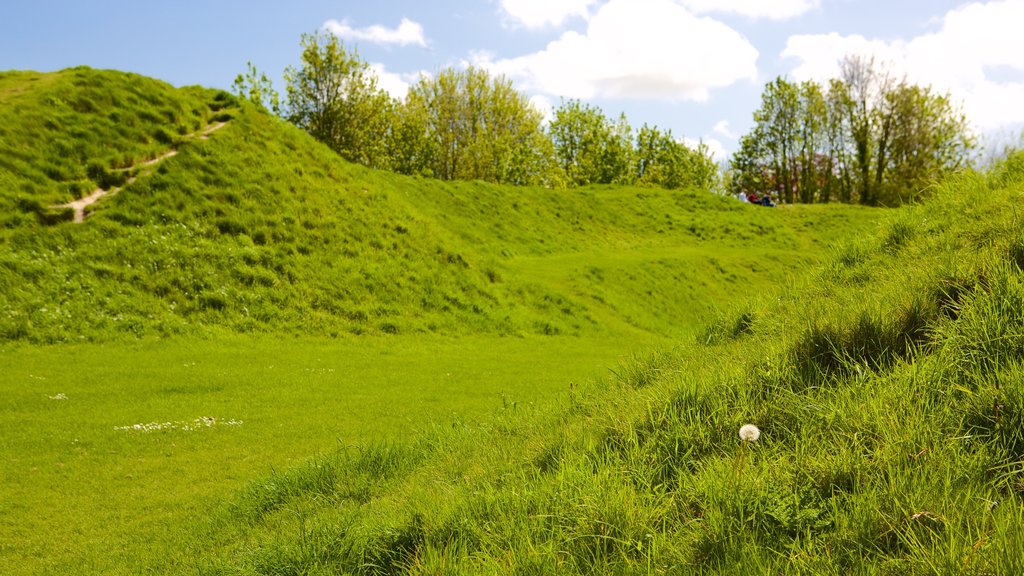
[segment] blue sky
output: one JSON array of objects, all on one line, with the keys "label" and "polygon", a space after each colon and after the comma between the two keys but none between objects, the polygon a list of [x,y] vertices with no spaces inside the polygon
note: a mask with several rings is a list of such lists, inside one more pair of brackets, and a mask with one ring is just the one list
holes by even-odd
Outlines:
[{"label": "blue sky", "polygon": [[828,78],[836,73],[838,60],[846,53],[873,54],[898,74],[948,93],[959,101],[980,134],[1015,131],[1024,126],[1024,12],[1024,0],[968,2],[949,0],[467,0],[415,1],[326,0],[282,2],[263,0],[180,0],[156,3],[116,0],[33,0],[8,2],[0,13],[0,69],[55,70],[80,64],[138,72],[179,85],[198,84],[226,89],[249,60],[279,83],[285,66],[298,64],[300,34],[325,29],[338,34],[379,72],[381,84],[397,95],[420,74],[471,63],[508,76],[540,106],[557,106],[562,97],[578,98],[601,107],[609,116],[624,112],[632,125],[653,124],[691,140],[702,139],[723,155],[737,147],[736,137],[748,131],[764,84],[779,75],[795,80]]}]

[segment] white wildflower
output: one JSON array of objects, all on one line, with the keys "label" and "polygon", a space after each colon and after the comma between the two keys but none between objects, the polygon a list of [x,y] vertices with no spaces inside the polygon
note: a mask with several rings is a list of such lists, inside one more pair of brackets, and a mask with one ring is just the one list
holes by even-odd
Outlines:
[{"label": "white wildflower", "polygon": [[760,435],[760,430],[756,425],[750,424],[744,424],[739,430],[739,436],[742,441],[747,442],[753,442],[757,441]]},{"label": "white wildflower", "polygon": [[67,400],[67,396],[63,393],[59,393],[57,394],[52,396],[48,396],[49,399],[54,400]]},{"label": "white wildflower", "polygon": [[137,424],[115,427],[114,429],[120,431],[126,431],[151,432],[163,430],[172,430],[193,431],[202,428],[211,428],[218,425],[233,426],[240,426],[244,422],[233,419],[219,422],[215,417],[203,416],[190,421],[160,422],[141,423]]}]

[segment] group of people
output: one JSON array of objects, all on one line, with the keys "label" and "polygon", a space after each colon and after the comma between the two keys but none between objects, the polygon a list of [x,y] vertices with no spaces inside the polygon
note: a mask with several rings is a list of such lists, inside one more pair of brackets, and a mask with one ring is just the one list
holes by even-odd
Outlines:
[{"label": "group of people", "polygon": [[776,203],[772,199],[771,195],[766,193],[766,194],[759,196],[753,192],[748,196],[745,192],[740,192],[738,197],[740,201],[748,202],[766,207],[775,207]]}]

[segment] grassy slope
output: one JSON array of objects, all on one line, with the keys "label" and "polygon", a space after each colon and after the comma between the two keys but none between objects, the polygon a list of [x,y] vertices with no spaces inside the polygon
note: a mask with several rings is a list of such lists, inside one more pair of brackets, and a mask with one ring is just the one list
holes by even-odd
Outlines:
[{"label": "grassy slope", "polygon": [[[1024,199],[1024,175],[994,190],[983,177],[972,176],[944,184],[929,204],[899,212],[876,236],[849,243],[813,278],[711,324],[698,343],[639,358],[618,370],[617,377],[571,398],[558,410],[506,415],[480,426],[436,431],[411,442],[325,456],[252,485],[211,521],[200,547],[209,551],[198,572],[205,574],[405,573],[418,574],[731,573],[1012,574],[1024,571],[1024,480],[1024,234],[1016,206]],[[750,421],[763,430],[758,443],[742,445],[736,431]]]},{"label": "grassy slope", "polygon": [[[699,192],[678,193],[632,188],[598,188],[575,191],[504,188],[477,182],[450,184],[366,170],[345,163],[303,133],[250,107],[220,110],[230,102],[214,91],[173,89],[156,81],[117,73],[77,69],[51,75],[8,73],[0,77],[6,146],[15,150],[0,176],[5,181],[0,206],[7,219],[0,235],[0,339],[52,342],[235,332],[286,332],[321,335],[410,332],[522,334],[679,334],[718,306],[777,286],[793,270],[821,258],[829,241],[871,228],[875,213],[857,208],[799,207],[770,211]],[[88,178],[88,164],[99,164],[98,178],[119,166],[157,155],[175,145],[180,153],[113,196],[93,205],[86,224],[48,223],[55,216],[44,207],[98,184]],[[178,139],[161,145],[160,131],[189,132],[218,115],[234,118],[207,141]],[[35,147],[34,126],[54,126]]]},{"label": "grassy slope", "polygon": [[[306,348],[332,356],[366,353],[343,340],[336,343],[256,339],[248,356],[234,352],[235,339],[204,340],[195,352],[210,367],[186,371],[190,338],[135,346],[136,337],[238,333],[338,335],[404,334],[380,347],[401,346],[437,371],[447,358],[491,356],[477,352],[444,353],[445,346],[499,347],[496,337],[437,345],[424,335],[582,335],[568,342],[524,340],[527,350],[500,364],[508,373],[497,379],[481,365],[467,371],[460,383],[480,389],[479,398],[459,404],[451,390],[412,370],[390,397],[389,420],[436,418],[446,411],[481,414],[507,386],[513,399],[587,376],[575,371],[603,350],[632,348],[639,341],[689,334],[697,321],[730,304],[774,295],[805,266],[822,260],[828,241],[872,229],[877,213],[853,207],[795,207],[770,211],[705,194],[617,188],[553,191],[404,178],[347,165],[303,134],[249,107],[221,109],[231,101],[202,89],[179,90],[138,76],[78,69],[57,74],[7,73],[0,77],[3,142],[18,153],[0,156],[0,223],[0,340],[7,341],[3,445],[11,458],[4,484],[13,491],[3,517],[15,539],[0,546],[27,571],[69,570],[87,558],[86,571],[134,570],[188,546],[171,532],[247,477],[314,451],[333,436],[358,437],[359,422],[380,417],[359,410],[348,425],[331,416],[361,385],[389,389],[395,374],[374,362],[320,384],[298,372],[317,364]],[[86,193],[121,168],[172,148],[181,152],[114,196],[95,204],[85,225],[73,225],[45,207]],[[246,426],[205,435],[174,434],[128,439],[110,430],[116,425],[206,416],[245,419]],[[275,355],[294,358],[293,375],[276,381],[288,394],[239,386],[253,377],[247,364]],[[232,120],[207,141],[179,139],[219,116]],[[57,532],[30,502],[65,494],[45,509],[61,520]],[[423,407],[398,402],[425,385]],[[56,555],[37,535],[46,531],[62,542]],[[36,348],[25,344],[83,341],[98,344]],[[316,402],[325,419],[303,412],[303,402]],[[519,419],[503,409],[495,431]],[[251,456],[221,468],[237,449]],[[32,126],[48,126],[38,148]],[[304,431],[281,438],[272,431],[299,427]],[[467,450],[463,445],[447,457],[452,464]],[[52,366],[54,354],[69,361],[59,369]],[[142,557],[152,538],[163,543]],[[68,404],[45,397],[68,393]]]},{"label": "grassy slope", "polygon": [[54,73],[0,72],[0,206],[0,227],[14,227],[26,221],[25,212],[35,212],[48,205],[67,202],[88,194],[113,170],[127,168],[138,160],[154,157],[184,135],[198,130],[212,115],[210,104],[214,95],[209,91],[196,88],[178,90],[165,83],[133,74],[76,68]]}]

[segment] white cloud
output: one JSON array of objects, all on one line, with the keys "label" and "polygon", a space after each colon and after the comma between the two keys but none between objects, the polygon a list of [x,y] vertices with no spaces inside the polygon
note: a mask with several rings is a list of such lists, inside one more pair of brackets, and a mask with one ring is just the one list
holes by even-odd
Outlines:
[{"label": "white cloud", "polygon": [[712,158],[715,162],[721,162],[725,160],[729,157],[729,153],[724,146],[719,140],[712,138],[705,138],[698,140],[686,137],[681,140],[686,146],[696,151],[702,142],[711,154]]},{"label": "white cloud", "polygon": [[597,0],[501,0],[500,4],[502,9],[509,19],[528,28],[538,28],[550,25],[559,26],[570,17],[588,17],[590,7]]},{"label": "white cloud", "polygon": [[549,123],[554,114],[554,106],[550,98],[542,95],[535,95],[529,98],[530,104],[537,110],[543,114],[543,123]]},{"label": "white cloud", "polygon": [[375,25],[360,29],[353,28],[346,20],[337,21],[332,19],[326,22],[323,27],[340,38],[350,40],[364,41],[377,44],[396,44],[401,46],[412,45],[427,46],[423,28],[419,23],[403,18],[397,28],[391,29],[379,25]]},{"label": "white cloud", "polygon": [[697,13],[707,13],[711,12],[730,13],[756,19],[787,20],[803,14],[819,6],[821,0],[679,0],[679,3]]},{"label": "white cloud", "polygon": [[838,60],[849,53],[873,55],[880,61],[892,61],[895,72],[918,84],[930,85],[940,92],[947,92],[964,103],[964,111],[980,130],[989,130],[1006,125],[1024,122],[1024,82],[999,80],[993,76],[993,69],[1008,70],[1019,78],[1024,76],[1024,36],[1019,33],[1020,22],[1024,22],[1024,2],[1017,0],[968,4],[949,12],[941,19],[939,30],[904,41],[889,42],[857,36],[841,36],[837,34],[792,36],[781,55],[801,61],[792,71],[793,78],[821,80],[838,76]]},{"label": "white cloud", "polygon": [[394,98],[401,100],[405,98],[411,85],[419,79],[423,72],[403,74],[398,73],[388,72],[383,64],[379,63],[373,63],[368,66],[377,77],[378,87],[389,93]]},{"label": "white cloud", "polygon": [[477,64],[514,80],[519,88],[529,92],[585,99],[596,97],[706,101],[712,89],[728,86],[738,81],[755,79],[758,52],[750,42],[736,31],[714,19],[695,16],[671,0],[610,0],[591,17],[585,33],[568,31],[541,51],[511,59],[492,60],[484,54]]},{"label": "white cloud", "polygon": [[818,35],[806,35],[790,36],[781,56],[801,59],[801,63],[792,70],[792,75],[797,81],[808,80],[826,81],[839,76],[839,63],[845,55],[873,55],[878,64],[899,62],[906,51],[906,44],[900,41],[888,42],[880,40],[871,40],[859,35],[844,36],[834,33]]},{"label": "white cloud", "polygon": [[715,124],[712,130],[714,134],[718,134],[730,140],[737,140],[740,136],[732,131],[727,120],[724,119]]}]

